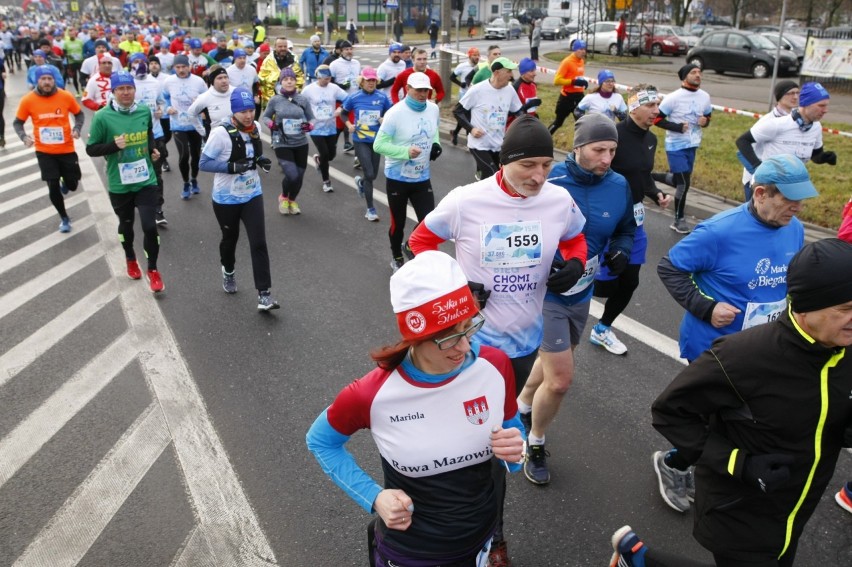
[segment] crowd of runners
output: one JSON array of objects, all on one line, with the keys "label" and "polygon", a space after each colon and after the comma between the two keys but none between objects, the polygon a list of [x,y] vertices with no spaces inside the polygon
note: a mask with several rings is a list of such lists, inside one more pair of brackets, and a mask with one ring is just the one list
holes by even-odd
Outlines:
[{"label": "crowd of runners", "polygon": [[[75,143],[89,121],[86,154],[105,159],[107,184],[130,279],[146,278],[152,293],[166,289],[157,264],[167,207],[209,192],[222,235],[219,249],[223,291],[237,293],[236,248],[241,222],[248,236],[258,311],[274,311],[262,178],[277,163],[283,175],[276,207],[281,215],[302,215],[299,199],[308,165],[317,167],[323,193],[334,192],[330,170],[343,134],[342,154],[350,154],[367,222],[380,222],[373,193],[383,185],[389,207],[390,299],[399,324],[400,342],[371,352],[378,368],[345,388],[313,424],[306,440],[325,471],[355,501],[378,516],[368,528],[371,565],[510,566],[503,514],[507,472],[521,471],[536,486],[550,483],[546,436],[573,381],[575,350],[585,332],[592,296],[607,301],[587,340],[617,356],[628,352],[611,327],[638,288],[647,248],[644,202],[675,210],[671,230],[686,236],[656,266],[663,284],[684,311],[679,340],[682,357],[691,363],[653,403],[653,424],[672,445],[651,460],[663,500],[678,513],[695,509],[695,539],[713,553],[716,566],[786,567],[793,565],[799,535],[830,480],[841,448],[852,446],[852,363],[846,352],[852,341],[852,200],[846,208],[839,236],[806,246],[798,214],[806,200],[818,196],[804,163],[836,165],[839,157],[824,147],[820,121],[829,109],[830,93],[818,83],[779,82],[774,93],[778,104],[730,147],[743,164],[744,204],[690,227],[684,214],[696,156],[713,114],[700,67],[685,65],[677,71],[682,87],[665,97],[648,82],[617,93],[613,71],[586,76],[586,44],[577,40],[552,81],[560,90],[552,124],[541,123],[535,60],[511,61],[493,44],[483,58],[474,46],[451,74],[459,90],[449,142],[458,146],[462,130],[472,161],[468,179],[436,204],[430,167],[443,153],[438,104],[453,91],[429,65],[429,51],[393,42],[378,68],[360,64],[348,39],[327,48],[316,35],[299,54],[285,37],[269,38],[259,19],[250,30],[194,36],[177,25],[162,25],[155,18],[110,24],[93,21],[3,21],[0,89],[10,80],[26,81],[29,91],[14,108],[14,131],[35,153],[63,234],[74,229],[63,200],[82,180]],[[647,545],[627,526],[614,533],[612,566],[694,565]],[[385,482],[372,480],[343,447],[351,434],[369,427],[381,454]],[[553,133],[574,118],[572,149],[562,163],[554,160]],[[145,271],[137,261],[133,228],[137,214],[142,228]],[[656,128],[664,129],[667,164],[655,164]],[[836,494],[837,504],[852,513],[852,483]],[[404,231],[408,204],[418,219],[407,239]],[[455,242],[455,259],[437,251],[443,241]],[[203,187],[197,172],[214,172],[212,187]]]}]

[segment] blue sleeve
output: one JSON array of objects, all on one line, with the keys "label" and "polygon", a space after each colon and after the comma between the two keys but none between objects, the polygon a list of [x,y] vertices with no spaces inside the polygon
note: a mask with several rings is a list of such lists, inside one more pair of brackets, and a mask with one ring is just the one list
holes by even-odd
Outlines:
[{"label": "blue sleeve", "polygon": [[[528,434],[525,430],[518,413],[516,412],[515,416],[510,419],[503,422],[502,427],[505,429],[514,427],[519,429],[525,441]],[[514,473],[519,471],[523,468],[523,463],[510,463],[503,461],[510,472]]]},{"label": "blue sleeve", "polygon": [[342,107],[346,112],[350,112],[353,108],[354,103],[353,99],[358,94],[356,93],[348,95],[342,102]]},{"label": "blue sleeve", "polygon": [[373,503],[382,489],[365,471],[358,466],[354,458],[343,446],[350,438],[338,432],[329,423],[327,417],[327,410],[324,410],[313,423],[306,436],[307,447],[314,455],[323,470],[344,492],[369,513],[373,512]]},{"label": "blue sleeve", "polygon": [[622,251],[629,257],[632,250],[635,236],[636,227],[636,223],[633,211],[632,195],[625,181],[624,184],[626,199],[625,211],[609,241],[610,248],[614,248]]},{"label": "blue sleeve", "polygon": [[173,105],[171,105],[171,101],[170,92],[165,88],[163,88],[162,92],[164,100],[165,100],[166,106],[167,109]]},{"label": "blue sleeve", "polygon": [[228,173],[228,162],[219,161],[205,153],[202,153],[199,163],[199,169],[208,172]]}]

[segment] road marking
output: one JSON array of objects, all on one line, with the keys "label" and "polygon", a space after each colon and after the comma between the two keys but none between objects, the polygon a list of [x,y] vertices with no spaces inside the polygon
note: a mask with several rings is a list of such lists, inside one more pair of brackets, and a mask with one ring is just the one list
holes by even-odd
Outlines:
[{"label": "road marking", "polygon": [[156,404],[151,404],[132,425],[64,504],[16,562],[13,567],[72,567],[78,564],[124,502],[169,444],[170,434],[161,410]]},{"label": "road marking", "polygon": [[13,152],[14,153],[4,154],[4,160],[13,160],[18,157],[25,155],[32,155],[34,151],[30,148],[25,148],[25,149]]},{"label": "road marking", "polygon": [[66,309],[49,322],[10,349],[0,357],[0,387],[17,375],[48,350],[83,323],[118,295],[118,286],[115,279],[110,279]]},{"label": "road marking", "polygon": [[37,165],[37,159],[33,158],[18,163],[12,166],[3,169],[4,174],[8,174]]},{"label": "road marking", "polygon": [[0,319],[12,312],[54,286],[61,283],[102,256],[102,248],[96,244],[30,280],[24,285],[18,287],[0,298]]},{"label": "road marking", "polygon": [[[171,330],[151,293],[143,286],[129,285],[119,297],[130,328],[135,336],[134,341],[140,350],[139,361],[163,413],[171,433],[179,465],[183,473],[193,509],[199,521],[198,531],[208,542],[212,561],[190,563],[192,556],[174,558],[176,563],[220,566],[277,565],[274,553],[265,536],[206,410],[204,402]],[[84,186],[90,189],[92,196],[89,201],[94,216],[105,220],[96,225],[114,279],[123,277],[126,267],[124,255],[114,234],[113,212],[107,193],[91,159],[87,157],[80,160]],[[183,549],[182,554],[193,553],[195,549]],[[168,291],[159,298],[168,302]],[[168,282],[168,272],[163,275]]]},{"label": "road marking", "polygon": [[0,193],[10,190],[14,189],[41,179],[41,172],[37,172],[25,176],[21,178],[17,178],[12,181],[0,185]]},{"label": "road marking", "polygon": [[0,488],[63,427],[72,418],[125,368],[138,353],[132,333],[126,332],[90,361],[8,434],[0,442]]},{"label": "road marking", "polygon": [[[687,360],[680,358],[680,350],[678,342],[673,340],[659,332],[646,326],[631,318],[621,314],[612,325],[613,328],[622,331],[664,355],[686,366]],[[603,314],[604,304],[596,300],[592,300],[590,314],[599,320]]]},{"label": "road marking", "polygon": [[[0,240],[10,237],[47,219],[52,218],[59,218],[56,210],[51,204],[26,217],[0,228]],[[86,201],[88,197],[83,193],[78,193],[71,197],[65,198],[65,206],[69,216],[73,221],[74,217],[71,213],[71,208]],[[41,195],[47,200],[48,196],[46,192]]]},{"label": "road marking", "polygon": [[72,224],[72,230],[71,234],[65,233],[54,232],[8,255],[0,260],[0,274],[4,273],[35,257],[36,257],[73,236],[75,232],[81,232],[95,224],[95,219],[93,215],[89,215]]}]

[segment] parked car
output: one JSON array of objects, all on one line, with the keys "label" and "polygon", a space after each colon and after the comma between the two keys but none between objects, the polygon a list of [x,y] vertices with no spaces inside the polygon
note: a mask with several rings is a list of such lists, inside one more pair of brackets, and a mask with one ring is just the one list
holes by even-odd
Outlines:
[{"label": "parked car", "polygon": [[497,18],[490,23],[484,30],[484,39],[516,39],[520,37],[522,33],[522,27],[519,20],[512,18],[507,22],[501,18]]},{"label": "parked car", "polygon": [[532,21],[545,18],[548,16],[547,9],[535,8],[531,8],[529,9],[522,9],[518,14],[518,19],[521,24],[530,24]]},{"label": "parked car", "polygon": [[677,55],[681,56],[686,54],[688,50],[686,42],[673,35],[662,32],[659,28],[655,27],[653,36],[649,28],[642,28],[644,40],[642,50],[645,53],[650,53],[655,56],[668,55]]},{"label": "parked car", "polygon": [[[572,34],[569,38],[569,48],[573,48],[573,42],[581,38],[588,44],[588,51],[594,52],[607,53],[611,55],[617,55],[616,27],[619,22],[609,21],[599,21]],[[624,43],[623,48],[624,54],[639,55],[642,35],[639,26],[633,25],[627,25],[628,36]]]},{"label": "parked car", "polygon": [[[716,31],[703,36],[697,46],[687,52],[686,63],[694,64],[705,70],[713,70],[718,73],[732,72],[749,74],[756,78],[764,78],[770,75],[774,66],[776,49],[770,40],[757,33],[732,29],[721,31]],[[795,55],[783,49],[779,61],[779,74],[796,74],[800,69],[798,60]]]},{"label": "parked car", "polygon": [[779,33],[779,26],[775,25],[754,25],[746,28],[747,31],[751,31],[759,33],[768,32],[772,32]]},{"label": "parked car", "polygon": [[768,39],[776,46],[781,40],[782,49],[786,50],[796,55],[800,68],[804,58],[806,43],[806,38],[798,35],[787,32],[782,36],[777,32],[764,32],[760,34]]},{"label": "parked car", "polygon": [[686,43],[688,50],[698,44],[699,38],[698,36],[686,31],[683,27],[665,24],[658,24],[654,26],[654,31],[656,34],[673,36]]},{"label": "parked car", "polygon": [[542,39],[556,40],[560,40],[568,36],[569,34],[567,27],[560,17],[545,17],[541,23],[541,33]]}]

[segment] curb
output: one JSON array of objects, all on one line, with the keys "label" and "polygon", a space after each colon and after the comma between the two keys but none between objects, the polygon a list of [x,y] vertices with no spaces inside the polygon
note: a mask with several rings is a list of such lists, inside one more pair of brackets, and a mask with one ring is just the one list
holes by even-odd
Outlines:
[{"label": "curb", "polygon": [[[684,212],[697,223],[723,211],[739,206],[743,203],[715,195],[695,187],[690,187],[688,200]],[[809,243],[819,240],[836,237],[836,231],[801,221],[805,231],[805,242]],[[450,141],[450,133],[456,125],[453,121],[442,118],[439,128],[441,139]],[[466,135],[463,129],[459,135],[459,144],[457,148],[466,150]],[[554,157],[559,160],[565,160],[567,152],[559,149],[554,149]],[[671,215],[671,210],[659,211],[667,215]]]}]

